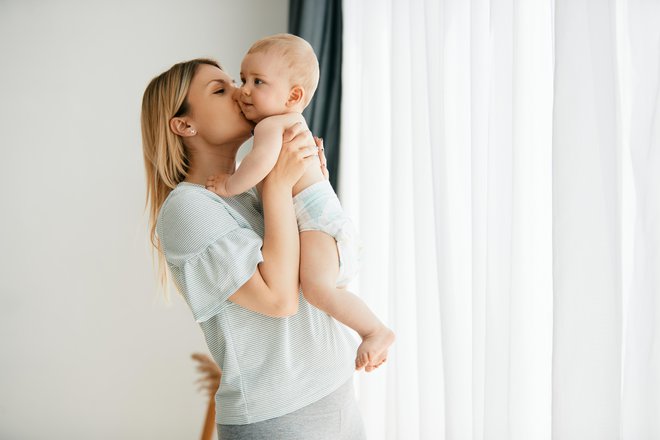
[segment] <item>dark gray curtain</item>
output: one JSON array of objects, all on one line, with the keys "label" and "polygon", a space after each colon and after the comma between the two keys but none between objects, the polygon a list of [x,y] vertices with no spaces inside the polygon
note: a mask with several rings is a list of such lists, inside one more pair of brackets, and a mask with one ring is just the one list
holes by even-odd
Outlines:
[{"label": "dark gray curtain", "polygon": [[303,114],[313,134],[324,139],[325,151],[332,185],[337,189],[337,177],[339,157],[341,85],[342,45],[342,0],[290,0],[288,31],[303,38],[311,44],[318,58],[320,67],[320,77],[319,84],[313,99],[306,109]]}]

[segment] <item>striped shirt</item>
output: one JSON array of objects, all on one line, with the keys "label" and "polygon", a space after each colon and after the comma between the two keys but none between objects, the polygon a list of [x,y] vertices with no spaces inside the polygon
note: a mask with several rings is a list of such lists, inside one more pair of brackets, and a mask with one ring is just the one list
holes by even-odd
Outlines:
[{"label": "striped shirt", "polygon": [[216,423],[233,425],[254,423],[290,413],[324,397],[344,384],[354,374],[354,358],[357,342],[348,329],[323,312],[310,305],[299,291],[299,308],[296,315],[283,318],[270,317],[247,309],[228,300],[252,275],[263,258],[261,251],[264,226],[261,204],[254,189],[231,198],[222,198],[198,185],[182,181],[167,197],[158,215],[157,230],[171,274],[203,332],[211,354],[222,370],[221,384],[216,394]]}]

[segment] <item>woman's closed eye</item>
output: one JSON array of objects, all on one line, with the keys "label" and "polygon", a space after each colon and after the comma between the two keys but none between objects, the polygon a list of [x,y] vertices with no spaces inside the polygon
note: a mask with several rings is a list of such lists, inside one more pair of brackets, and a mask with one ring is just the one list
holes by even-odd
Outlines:
[{"label": "woman's closed eye", "polygon": [[214,92],[214,94],[224,94],[225,90],[226,89],[222,88]]}]

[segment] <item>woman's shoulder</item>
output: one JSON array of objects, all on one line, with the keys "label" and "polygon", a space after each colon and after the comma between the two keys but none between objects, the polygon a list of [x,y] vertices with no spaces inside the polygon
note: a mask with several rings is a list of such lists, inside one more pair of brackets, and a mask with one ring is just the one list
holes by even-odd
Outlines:
[{"label": "woman's shoulder", "polygon": [[157,233],[166,254],[182,247],[191,250],[204,247],[226,233],[239,227],[238,223],[225,202],[217,195],[207,190],[201,185],[188,184],[184,182],[173,189],[164,202],[159,212],[157,220]]},{"label": "woman's shoulder", "polygon": [[240,222],[246,214],[249,217],[261,214],[261,203],[255,188],[249,190],[242,194],[229,198],[224,198],[208,190],[202,185],[185,182],[181,182],[171,191],[161,207],[158,220],[171,218],[180,219],[184,212],[192,219],[209,216],[215,217],[227,214]]},{"label": "woman's shoulder", "polygon": [[227,207],[219,196],[199,185],[182,182],[175,187],[169,194],[161,207],[158,217],[158,222],[168,223],[172,221],[178,222],[192,221],[198,218],[210,215],[215,216],[226,211]]},{"label": "woman's shoulder", "polygon": [[163,208],[172,206],[175,207],[182,205],[187,205],[208,202],[212,200],[215,197],[219,199],[219,197],[201,185],[187,182],[180,182],[169,194],[163,204]]}]

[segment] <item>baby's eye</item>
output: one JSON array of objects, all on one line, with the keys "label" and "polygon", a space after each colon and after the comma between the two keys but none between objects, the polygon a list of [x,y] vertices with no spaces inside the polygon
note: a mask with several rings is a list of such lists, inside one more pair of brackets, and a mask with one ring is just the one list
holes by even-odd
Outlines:
[{"label": "baby's eye", "polygon": [[242,85],[246,84],[245,83],[245,79],[244,78],[240,78],[241,84]]},{"label": "baby's eye", "polygon": [[257,79],[254,80],[255,85],[263,84],[263,81],[257,78]]}]

